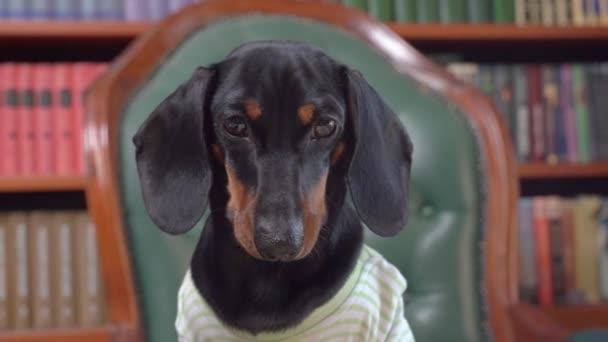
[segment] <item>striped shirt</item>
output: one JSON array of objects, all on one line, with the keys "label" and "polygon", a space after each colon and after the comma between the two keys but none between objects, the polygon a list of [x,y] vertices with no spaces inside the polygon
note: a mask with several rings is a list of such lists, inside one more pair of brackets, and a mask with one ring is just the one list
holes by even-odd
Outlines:
[{"label": "striped shirt", "polygon": [[333,298],[315,310],[298,325],[287,330],[253,335],[227,326],[218,320],[195,288],[188,270],[178,294],[178,310],[175,325],[180,341],[186,342],[219,341],[295,341],[385,341],[414,342],[414,337],[404,316],[402,295],[406,288],[406,281],[397,269],[370,247],[364,246],[353,271],[343,286]]}]

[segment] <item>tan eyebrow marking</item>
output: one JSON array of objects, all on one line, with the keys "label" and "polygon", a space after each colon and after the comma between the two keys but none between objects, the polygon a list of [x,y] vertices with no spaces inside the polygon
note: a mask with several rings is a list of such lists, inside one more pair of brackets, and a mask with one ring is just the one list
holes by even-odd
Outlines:
[{"label": "tan eyebrow marking", "polygon": [[298,110],[298,116],[301,122],[305,125],[307,125],[311,123],[314,117],[314,113],[316,108],[314,104],[308,104],[301,106]]},{"label": "tan eyebrow marking", "polygon": [[261,108],[258,102],[257,102],[253,100],[249,100],[245,102],[245,110],[248,117],[252,120],[257,120],[262,114]]}]

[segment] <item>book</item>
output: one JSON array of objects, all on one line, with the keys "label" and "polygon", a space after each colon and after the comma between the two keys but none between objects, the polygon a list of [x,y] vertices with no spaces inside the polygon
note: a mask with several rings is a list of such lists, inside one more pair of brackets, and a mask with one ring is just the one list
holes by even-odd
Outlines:
[{"label": "book", "polygon": [[34,127],[34,154],[36,162],[35,174],[47,176],[54,173],[54,148],[53,141],[52,102],[52,76],[51,71],[52,67],[50,63],[36,63],[33,71],[34,83],[34,117],[33,121]]},{"label": "book", "polygon": [[509,24],[515,22],[515,0],[494,0],[492,8],[493,10],[493,22],[497,24]]},{"label": "book", "polygon": [[70,211],[57,211],[50,215],[51,261],[51,271],[53,275],[53,280],[51,288],[52,292],[52,305],[55,322],[55,327],[67,327],[74,326],[76,322],[75,287],[75,266],[76,261],[73,250],[73,245],[74,225],[73,218],[74,212]]},{"label": "book", "polygon": [[527,84],[528,95],[529,119],[529,126],[530,128],[529,137],[531,152],[529,161],[544,161],[546,154],[545,135],[545,116],[542,99],[542,82],[541,69],[540,65],[533,64],[527,67],[527,75],[528,79]]},{"label": "book", "polygon": [[527,0],[514,0],[515,8],[515,21],[516,25],[522,26],[526,24],[527,24],[527,15],[526,11],[527,7],[525,1]]},{"label": "book", "polygon": [[599,240],[600,252],[599,258],[600,268],[599,272],[600,280],[600,295],[602,300],[604,301],[608,300],[608,197],[604,197],[601,204],[601,208],[598,215],[599,219],[600,229],[600,236]]},{"label": "book", "polygon": [[519,207],[518,213],[519,217],[519,266],[520,288],[520,295],[522,299],[528,302],[536,302],[537,298],[537,294],[538,280],[536,266],[536,255],[534,235],[532,198],[520,198],[518,205]]},{"label": "book", "polygon": [[399,23],[412,23],[416,22],[416,0],[394,0],[395,21]]},{"label": "book", "polygon": [[576,115],[574,105],[572,83],[572,66],[569,64],[562,64],[560,70],[560,102],[564,115],[564,125],[567,154],[567,162],[577,162],[579,158],[578,135],[576,128]]},{"label": "book", "polygon": [[587,69],[588,104],[589,110],[590,133],[593,147],[592,160],[608,160],[608,116],[605,115],[605,109],[608,108],[608,92],[608,72],[604,72],[600,66],[595,66]]},{"label": "book", "polygon": [[513,70],[514,76],[514,100],[516,108],[516,132],[517,139],[515,140],[518,159],[521,161],[528,161],[531,155],[530,136],[530,127],[529,123],[530,112],[528,104],[528,87],[526,66],[519,64],[514,66]]},{"label": "book", "polygon": [[30,18],[35,19],[47,19],[52,17],[52,11],[51,2],[47,0],[30,0],[29,5],[29,14]]},{"label": "book", "polygon": [[53,65],[52,73],[53,79],[53,97],[52,101],[53,127],[53,144],[55,148],[55,170],[57,175],[64,176],[74,174],[75,167],[73,147],[75,144],[75,135],[73,131],[72,94],[70,87],[71,77],[71,65],[64,63],[57,63]]},{"label": "book", "polygon": [[106,3],[110,1],[110,0],[97,1],[93,0],[80,0],[79,4],[80,4],[78,15],[81,20],[92,20],[99,19],[97,11],[97,7],[96,3],[102,3],[102,2]]},{"label": "book", "polygon": [[573,104],[576,121],[576,130],[578,141],[578,162],[587,162],[591,161],[592,147],[590,144],[589,124],[587,100],[586,94],[587,90],[587,85],[586,74],[584,70],[584,66],[580,64],[574,64],[572,67],[572,78]]},{"label": "book", "polygon": [[19,175],[19,156],[17,152],[18,130],[18,113],[17,111],[19,98],[17,94],[17,90],[15,86],[17,65],[14,63],[4,63],[0,65],[0,72],[3,76],[0,80],[0,87],[4,92],[3,101],[2,112],[0,116],[0,146],[2,149],[2,153],[0,153],[0,167],[3,176],[15,176]]},{"label": "book", "polygon": [[76,136],[75,143],[73,147],[74,153],[73,158],[75,162],[75,172],[80,175],[85,174],[84,155],[84,139],[83,135],[84,125],[84,95],[95,72],[95,63],[80,62],[73,64],[73,69],[71,83],[73,98],[73,130]]},{"label": "book", "polygon": [[551,260],[551,268],[553,296],[556,303],[562,304],[566,303],[566,291],[564,262],[563,249],[562,230],[561,223],[562,225],[561,201],[559,197],[555,196],[548,196],[545,200],[545,213],[549,225]]},{"label": "book", "polygon": [[364,12],[367,12],[367,0],[342,0],[341,3],[346,6],[354,8]]},{"label": "book", "polygon": [[593,26],[599,24],[600,15],[599,10],[599,0],[583,0],[583,10],[584,22],[586,25]]},{"label": "book", "polygon": [[487,23],[491,21],[491,2],[487,0],[467,0],[467,15],[469,23]]},{"label": "book", "polygon": [[82,5],[78,3],[78,0],[53,0],[52,5],[53,19],[66,20],[73,20],[82,18],[82,9],[80,8]]},{"label": "book", "polygon": [[583,301],[576,298],[580,297],[576,288],[574,269],[574,203],[572,199],[561,198],[561,220],[562,236],[561,241],[563,264],[565,300],[567,304],[573,304],[580,303]]},{"label": "book", "polygon": [[585,18],[583,10],[583,1],[585,0],[570,0],[571,2],[572,23],[577,26],[581,26],[585,25]]},{"label": "book", "polygon": [[416,18],[418,23],[439,23],[439,15],[438,0],[417,0],[416,7],[417,13]]},{"label": "book", "polygon": [[599,246],[598,242],[599,234],[599,223],[597,215],[599,211],[601,203],[600,199],[596,196],[589,196],[587,195],[578,197],[575,203],[574,214],[574,242],[575,282],[576,288],[583,292],[585,301],[590,304],[598,303],[600,299],[599,280]]},{"label": "book", "polygon": [[28,270],[29,257],[28,244],[27,215],[23,212],[10,212],[7,216],[8,228],[8,232],[7,236],[9,249],[7,251],[8,269],[7,267],[9,281],[8,286],[9,308],[9,317],[12,330],[22,330],[30,328],[31,322],[31,315],[29,302],[30,298],[30,285]]},{"label": "book", "polygon": [[17,104],[17,149],[18,171],[20,176],[30,177],[34,175],[36,167],[35,165],[34,148],[33,99],[33,80],[32,65],[28,63],[18,63],[16,69],[16,83],[15,85],[18,97]]},{"label": "book", "polygon": [[571,9],[569,5],[568,0],[555,0],[555,23],[560,26],[565,26],[570,24],[572,20],[570,11]]},{"label": "book", "polygon": [[53,325],[53,320],[51,308],[51,271],[50,236],[50,213],[43,211],[35,211],[28,214],[27,228],[29,231],[29,260],[30,298],[32,317],[32,327],[36,329],[49,328]]},{"label": "book", "polygon": [[493,69],[493,77],[495,94],[494,95],[494,100],[497,107],[504,119],[511,136],[512,141],[515,142],[516,138],[515,132],[516,132],[516,114],[513,91],[513,74],[511,65],[503,64],[498,64]]},{"label": "book", "polygon": [[76,264],[76,291],[77,321],[80,326],[93,326],[98,325],[104,320],[103,292],[99,270],[95,227],[93,223],[86,212],[83,212],[74,214],[74,229],[75,235],[73,245]]},{"label": "book", "polygon": [[463,23],[467,22],[467,10],[465,0],[438,0],[439,14],[439,19],[441,23]]},{"label": "book", "polygon": [[553,277],[552,270],[552,255],[550,243],[551,235],[551,229],[545,213],[545,202],[543,198],[534,198],[532,203],[533,209],[534,234],[536,267],[538,278],[538,303],[542,306],[552,306],[554,303]]},{"label": "book", "polygon": [[559,78],[559,70],[552,65],[543,65],[542,69],[543,89],[543,101],[545,117],[546,147],[546,162],[553,165],[559,161],[557,147],[557,112],[559,105],[559,92],[558,88]]},{"label": "book", "polygon": [[389,22],[390,21],[394,21],[393,0],[368,0],[368,14],[381,21]]},{"label": "book", "polygon": [[10,327],[9,316],[9,306],[8,283],[9,278],[8,269],[9,265],[8,260],[9,241],[8,236],[9,235],[8,218],[6,214],[0,212],[0,331],[6,330]]},{"label": "book", "polygon": [[14,19],[21,19],[28,18],[29,16],[27,5],[26,1],[20,0],[6,0],[6,17]]},{"label": "book", "polygon": [[608,0],[599,0],[599,9],[600,13],[599,16],[599,21],[600,25],[604,26],[608,26]]},{"label": "book", "polygon": [[148,18],[146,18],[146,8],[143,0],[123,0],[123,14],[124,20],[129,21],[143,21]]},{"label": "book", "polygon": [[524,3],[526,3],[526,24],[537,25],[542,25],[543,21],[542,10],[543,9],[541,1],[544,0],[528,0]]}]

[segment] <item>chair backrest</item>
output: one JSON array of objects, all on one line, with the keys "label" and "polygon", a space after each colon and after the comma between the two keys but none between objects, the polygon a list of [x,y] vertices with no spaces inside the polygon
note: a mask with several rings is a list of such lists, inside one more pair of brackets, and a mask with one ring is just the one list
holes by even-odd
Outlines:
[{"label": "chair backrest", "polygon": [[362,14],[335,4],[297,1],[211,1],[191,6],[158,24],[127,51],[96,86],[89,99],[96,119],[89,124],[90,133],[108,144],[95,150],[93,166],[96,174],[107,174],[120,207],[119,216],[129,240],[139,298],[149,341],[175,341],[173,326],[177,292],[202,225],[186,234],[177,237],[164,234],[153,225],[144,208],[136,172],[132,136],[151,111],[200,65],[207,65],[220,60],[237,45],[254,40],[285,39],[304,41],[320,47],[333,57],[359,70],[385,100],[400,116],[414,143],[414,151],[410,198],[411,214],[407,228],[395,238],[383,239],[368,233],[365,240],[399,268],[409,281],[405,297],[406,316],[418,341],[479,341],[491,339],[510,340],[511,328],[506,310],[517,296],[513,275],[516,263],[508,252],[515,242],[510,228],[514,221],[516,188],[512,155],[505,130],[491,104],[478,92],[462,84],[423,57],[386,27]]}]

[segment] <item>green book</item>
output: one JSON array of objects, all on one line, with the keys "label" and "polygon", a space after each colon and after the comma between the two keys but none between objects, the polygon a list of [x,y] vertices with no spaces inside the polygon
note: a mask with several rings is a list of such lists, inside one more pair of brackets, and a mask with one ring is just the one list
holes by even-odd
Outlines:
[{"label": "green book", "polygon": [[394,0],[395,21],[399,23],[412,23],[416,22],[416,0]]},{"label": "green book", "polygon": [[487,23],[491,21],[491,0],[467,0],[468,15],[468,19],[470,23]]},{"label": "green book", "polygon": [[368,8],[368,13],[372,16],[379,20],[386,22],[393,21],[394,19],[393,4],[393,0],[368,0],[367,4]]},{"label": "green book", "polygon": [[439,15],[438,0],[418,0],[416,5],[417,13],[416,17],[418,23],[439,23]]},{"label": "green book", "polygon": [[466,22],[466,15],[467,13],[465,0],[439,0],[439,17],[441,23],[462,23]]},{"label": "green book", "polygon": [[576,120],[576,130],[578,138],[578,142],[579,162],[589,162],[591,159],[589,126],[587,100],[585,95],[586,91],[586,76],[583,65],[579,64],[574,64],[572,68],[573,76],[573,97]]},{"label": "green book", "polygon": [[367,12],[367,0],[343,0],[341,1],[343,5],[357,9],[362,11]]},{"label": "green book", "polygon": [[515,7],[514,0],[493,0],[493,19],[494,23],[506,24],[510,23],[514,23],[515,19]]}]

